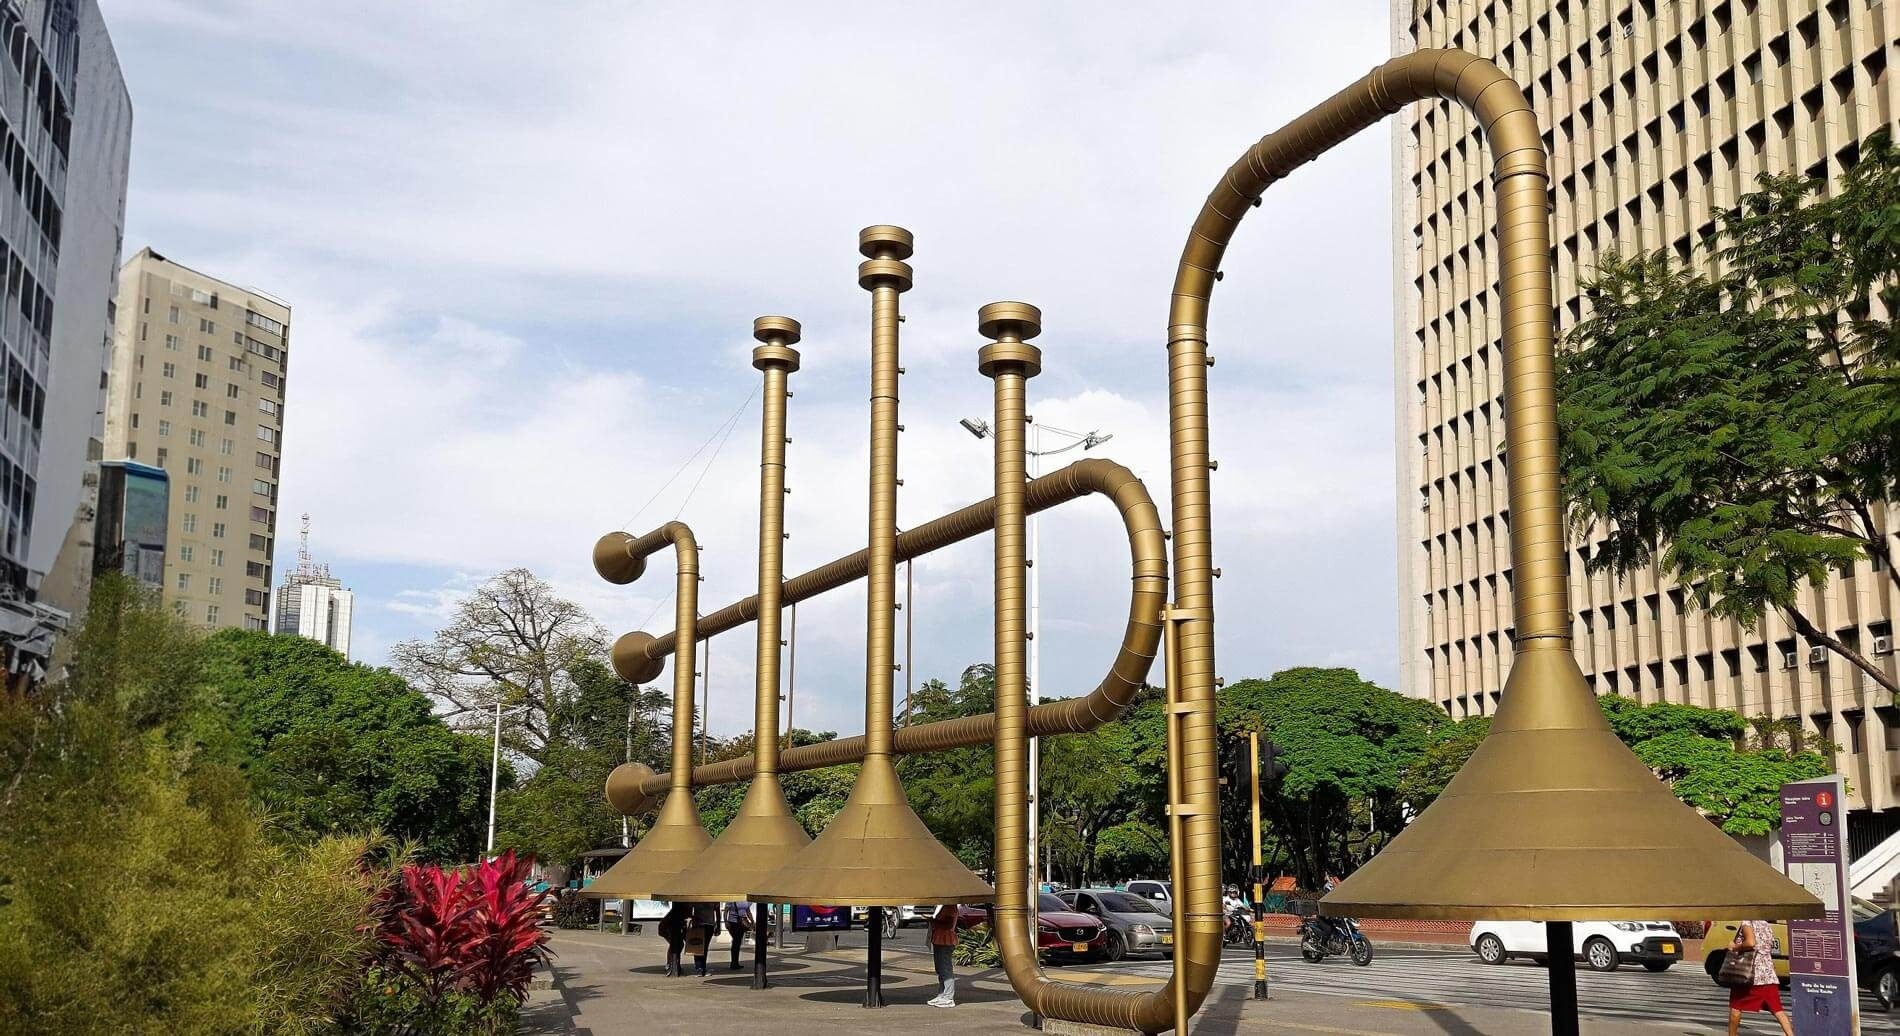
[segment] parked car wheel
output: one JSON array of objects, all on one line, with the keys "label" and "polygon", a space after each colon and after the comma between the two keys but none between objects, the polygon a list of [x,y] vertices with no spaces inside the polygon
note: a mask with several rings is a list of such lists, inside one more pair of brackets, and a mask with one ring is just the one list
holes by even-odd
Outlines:
[{"label": "parked car wheel", "polygon": [[1127,950],[1126,944],[1120,933],[1111,929],[1108,934],[1105,954],[1108,961],[1120,961],[1125,957]]},{"label": "parked car wheel", "polygon": [[1507,960],[1507,953],[1501,940],[1496,935],[1487,933],[1480,937],[1475,947],[1476,953],[1484,963],[1492,965],[1503,965]]},{"label": "parked car wheel", "polygon": [[1607,940],[1600,938],[1591,938],[1583,947],[1585,961],[1592,970],[1602,972],[1615,971],[1621,962],[1615,949]]},{"label": "parked car wheel", "polygon": [[1884,1011],[1891,1013],[1896,1003],[1900,1001],[1900,964],[1889,964],[1879,971],[1872,984],[1872,991],[1881,1004]]},{"label": "parked car wheel", "polygon": [[1673,966],[1674,961],[1648,961],[1643,963],[1643,967],[1650,972],[1657,973],[1665,972]]}]

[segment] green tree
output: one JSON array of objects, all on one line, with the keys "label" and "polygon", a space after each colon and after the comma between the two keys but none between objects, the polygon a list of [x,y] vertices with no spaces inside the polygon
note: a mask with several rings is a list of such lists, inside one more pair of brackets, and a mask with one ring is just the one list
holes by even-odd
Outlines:
[{"label": "green tree", "polygon": [[[1257,731],[1280,746],[1290,767],[1285,777],[1263,793],[1263,806],[1286,862],[1304,888],[1318,888],[1329,874],[1346,874],[1402,829],[1408,815],[1400,787],[1410,767],[1427,750],[1433,730],[1449,721],[1430,703],[1407,697],[1365,681],[1352,669],[1299,668],[1284,670],[1267,680],[1249,679],[1231,685],[1221,696],[1218,720],[1226,737]],[[1229,787],[1223,790],[1225,870],[1245,874],[1251,854],[1249,788]]]},{"label": "green tree", "polygon": [[[902,757],[897,766],[912,807],[931,830],[966,866],[986,872],[992,859],[994,823],[993,810],[994,780],[993,752],[987,745]],[[913,697],[912,722],[921,723],[985,714],[994,711],[995,694],[994,669],[988,663],[967,667],[954,691],[934,679],[919,687]]]},{"label": "green tree", "polygon": [[474,589],[459,603],[449,623],[428,640],[401,641],[391,649],[392,667],[443,706],[445,718],[454,726],[470,729],[489,729],[498,702],[503,709],[503,751],[541,764],[551,744],[563,740],[558,728],[586,690],[576,677],[589,662],[598,665],[607,648],[604,630],[577,604],[557,596],[549,585],[524,568],[504,571]]},{"label": "green tree", "polygon": [[1799,604],[1802,585],[1824,586],[1832,575],[1864,560],[1900,588],[1892,548],[1877,515],[1900,501],[1900,331],[1892,321],[1900,306],[1900,155],[1884,132],[1867,140],[1859,160],[1827,198],[1820,179],[1772,176],[1721,221],[1713,252],[1721,258],[1721,273],[1702,274],[1663,254],[1603,258],[1587,287],[1594,313],[1571,334],[1572,349],[1560,356],[1558,393],[1564,491],[1576,529],[1609,529],[1588,564],[1622,574],[1654,563],[1691,591],[1687,600],[1752,628],[1773,611],[1808,643],[1826,647],[1893,693],[1900,685],[1850,641],[1819,625]]},{"label": "green tree", "polygon": [[305,638],[226,629],[203,644],[206,688],[235,733],[238,761],[275,827],[296,840],[307,842],[326,835],[375,829],[418,844],[427,856],[452,860],[470,860],[484,848],[490,757],[490,739],[454,732],[432,712],[429,700],[392,672],[351,662],[324,645]]}]

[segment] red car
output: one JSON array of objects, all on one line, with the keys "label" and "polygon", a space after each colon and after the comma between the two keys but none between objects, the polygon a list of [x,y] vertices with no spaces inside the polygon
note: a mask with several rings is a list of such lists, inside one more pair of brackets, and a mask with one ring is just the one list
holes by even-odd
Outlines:
[{"label": "red car", "polygon": [[[1061,956],[1092,963],[1106,959],[1107,929],[1099,919],[1071,910],[1055,895],[1044,893],[1038,897],[1038,949],[1040,954],[1052,957]],[[986,905],[959,905],[958,926],[960,930],[991,923],[990,907]]]}]

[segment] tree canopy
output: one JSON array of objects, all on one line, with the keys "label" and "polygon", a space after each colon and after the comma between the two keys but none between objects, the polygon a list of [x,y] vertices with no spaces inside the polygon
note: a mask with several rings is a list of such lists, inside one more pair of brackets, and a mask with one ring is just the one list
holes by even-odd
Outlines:
[{"label": "tree canopy", "polygon": [[1558,391],[1564,492],[1578,532],[1608,530],[1588,564],[1622,574],[1653,563],[1690,590],[1687,600],[1753,629],[1767,613],[1779,613],[1798,636],[1839,656],[1894,693],[1900,685],[1848,638],[1816,622],[1800,604],[1800,593],[1863,561],[1898,588],[1900,580],[1880,512],[1900,502],[1900,333],[1892,319],[1900,309],[1900,157],[1885,132],[1874,135],[1831,195],[1821,180],[1798,176],[1770,177],[1722,220],[1709,248],[1721,272],[1703,273],[1668,253],[1604,257],[1586,287],[1593,314],[1575,328],[1559,363]]},{"label": "tree canopy", "polygon": [[482,850],[490,765],[489,739],[453,732],[432,711],[428,699],[390,671],[351,662],[321,643],[295,636],[226,629],[204,641],[203,666],[208,690],[233,729],[239,764],[275,825],[296,840],[307,841],[323,835],[374,830],[419,843],[427,854],[449,860],[471,860]]}]

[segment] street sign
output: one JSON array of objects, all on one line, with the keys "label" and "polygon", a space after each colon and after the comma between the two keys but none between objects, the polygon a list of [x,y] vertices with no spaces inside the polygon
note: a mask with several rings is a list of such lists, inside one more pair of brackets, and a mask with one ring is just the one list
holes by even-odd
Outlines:
[{"label": "street sign", "polygon": [[1799,1036],[1854,1036],[1860,1032],[1852,918],[1849,896],[1843,778],[1838,776],[1786,784],[1781,788],[1781,839],[1786,874],[1821,900],[1827,910],[1824,918],[1788,921],[1792,1021]]}]

